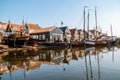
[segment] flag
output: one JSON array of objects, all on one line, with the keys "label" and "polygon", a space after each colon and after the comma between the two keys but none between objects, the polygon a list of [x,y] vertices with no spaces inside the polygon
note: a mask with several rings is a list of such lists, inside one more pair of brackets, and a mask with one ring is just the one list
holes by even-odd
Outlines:
[{"label": "flag", "polygon": [[22,20],[22,25],[24,25],[24,17]]},{"label": "flag", "polygon": [[61,21],[61,27],[63,25],[63,21]]},{"label": "flag", "polygon": [[8,24],[10,24],[10,18],[8,21]]}]

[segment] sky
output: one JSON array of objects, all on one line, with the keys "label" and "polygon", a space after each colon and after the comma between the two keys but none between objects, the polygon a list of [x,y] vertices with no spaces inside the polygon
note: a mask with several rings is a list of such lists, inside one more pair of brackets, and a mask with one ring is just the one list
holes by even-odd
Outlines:
[{"label": "sky", "polygon": [[[90,19],[89,21],[90,29],[94,29],[95,27],[95,8],[96,6],[97,14],[97,21],[99,28],[101,28],[103,32],[107,33],[109,35],[111,34],[110,25],[112,25],[113,31],[113,35],[118,36],[120,36],[120,15],[120,4],[119,6],[120,0],[0,0],[0,20],[1,22],[5,22],[7,23],[10,18],[10,20],[11,23],[22,24],[22,20],[24,17],[24,21],[28,23],[39,24],[39,26],[43,27],[56,26],[58,27],[61,26],[61,21],[63,22],[63,26],[67,26],[71,29],[72,28],[83,29],[83,12],[84,6],[89,6],[85,9],[86,13],[86,21],[87,21],[87,17],[88,9],[90,9]],[[86,23],[87,26],[87,22]]]}]

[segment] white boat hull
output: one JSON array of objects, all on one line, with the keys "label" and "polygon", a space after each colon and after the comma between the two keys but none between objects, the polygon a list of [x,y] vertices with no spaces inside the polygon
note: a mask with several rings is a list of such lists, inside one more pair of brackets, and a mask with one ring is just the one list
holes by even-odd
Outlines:
[{"label": "white boat hull", "polygon": [[85,41],[83,42],[87,45],[95,45],[95,42],[93,41]]}]

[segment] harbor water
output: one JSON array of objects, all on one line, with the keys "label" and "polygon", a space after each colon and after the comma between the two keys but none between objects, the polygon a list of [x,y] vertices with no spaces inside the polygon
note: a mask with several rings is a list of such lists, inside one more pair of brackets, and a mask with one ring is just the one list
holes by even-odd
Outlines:
[{"label": "harbor water", "polygon": [[[48,49],[44,49],[36,50],[38,49],[25,51],[13,52],[9,52],[1,53],[0,56],[0,64],[1,71],[0,80],[120,80],[120,51],[119,47],[113,46],[109,47],[93,47],[85,48],[81,47],[69,48],[62,48]],[[6,71],[3,71],[3,69],[6,69]],[[2,68],[5,67],[7,68]]]}]

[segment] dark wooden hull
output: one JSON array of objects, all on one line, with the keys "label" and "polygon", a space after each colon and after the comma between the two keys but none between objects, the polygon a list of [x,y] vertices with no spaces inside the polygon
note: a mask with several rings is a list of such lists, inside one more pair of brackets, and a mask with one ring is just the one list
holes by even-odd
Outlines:
[{"label": "dark wooden hull", "polygon": [[92,44],[85,44],[84,42],[82,43],[83,42],[79,43],[72,43],[72,47],[84,47],[84,46],[88,47],[101,46],[107,46],[109,44],[107,42],[97,41],[96,41],[94,45]]},{"label": "dark wooden hull", "polygon": [[24,45],[24,44],[26,41],[26,39],[22,38],[24,39],[20,38],[22,39],[15,39],[17,40],[11,39],[10,38],[7,42],[7,44],[9,47],[13,47],[20,46]]}]

